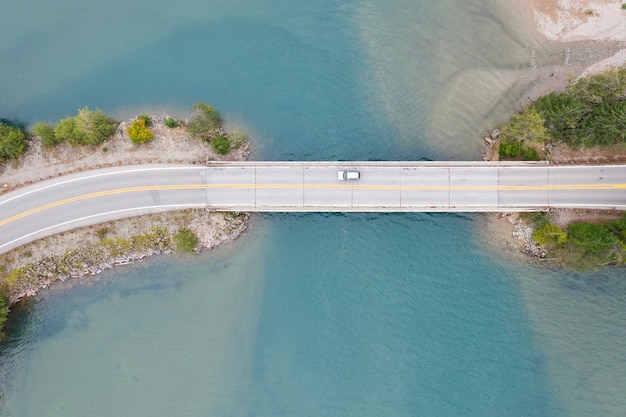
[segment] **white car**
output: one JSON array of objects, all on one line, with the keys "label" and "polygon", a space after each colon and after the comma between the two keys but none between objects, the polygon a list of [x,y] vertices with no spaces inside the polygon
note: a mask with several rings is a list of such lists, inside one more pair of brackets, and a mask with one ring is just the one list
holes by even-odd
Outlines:
[{"label": "white car", "polygon": [[360,172],[357,170],[339,170],[337,174],[337,178],[339,181],[354,180],[358,180],[360,177]]}]

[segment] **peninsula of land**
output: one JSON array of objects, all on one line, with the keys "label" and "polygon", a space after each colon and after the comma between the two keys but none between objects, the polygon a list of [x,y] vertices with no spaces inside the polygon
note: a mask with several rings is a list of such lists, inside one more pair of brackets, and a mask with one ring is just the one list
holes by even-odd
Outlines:
[{"label": "peninsula of land", "polygon": [[[83,228],[42,239],[20,247],[0,256],[0,288],[11,302],[36,294],[39,289],[47,287],[57,280],[93,276],[117,265],[126,265],[156,254],[187,252],[214,248],[237,238],[247,228],[249,216],[245,213],[224,213],[195,209],[134,217]],[[78,146],[65,139],[53,144],[37,135],[29,143],[28,149],[19,157],[6,163],[0,172],[0,194],[45,179],[96,168],[136,164],[164,163],[201,165],[211,160],[245,161],[249,154],[249,146],[243,134],[225,129],[218,114],[209,106],[199,102],[189,120],[179,120],[163,115],[140,115],[136,118],[113,123],[114,130],[103,142],[94,145]],[[198,114],[213,117],[208,127],[198,123]],[[63,121],[42,132],[53,133]]]}]

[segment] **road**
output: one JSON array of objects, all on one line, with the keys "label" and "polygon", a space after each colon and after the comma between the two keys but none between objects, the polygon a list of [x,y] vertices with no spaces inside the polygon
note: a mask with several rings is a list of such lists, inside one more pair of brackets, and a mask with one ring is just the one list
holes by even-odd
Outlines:
[{"label": "road", "polygon": [[[236,211],[335,212],[483,212],[544,210],[549,208],[626,209],[626,165],[601,165],[553,166],[533,163],[453,162],[216,162],[206,166],[148,165],[107,168],[47,180],[0,196],[0,254],[37,239],[75,228],[127,217],[157,212],[190,208]],[[337,181],[337,171],[343,169],[360,170],[361,178],[355,181]]]}]

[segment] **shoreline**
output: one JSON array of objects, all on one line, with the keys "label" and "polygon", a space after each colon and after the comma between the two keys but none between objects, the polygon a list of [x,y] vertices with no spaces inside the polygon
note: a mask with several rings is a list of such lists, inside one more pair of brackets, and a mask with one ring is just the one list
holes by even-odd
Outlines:
[{"label": "shoreline", "polygon": [[[512,6],[515,15],[523,16],[515,22],[533,41],[546,45],[554,45],[563,47],[569,45],[586,45],[615,51],[612,55],[602,60],[585,65],[563,65],[557,66],[548,81],[541,83],[529,92],[529,98],[533,100],[548,93],[563,91],[568,85],[570,80],[592,75],[614,68],[626,65],[626,10],[622,9],[622,2],[614,0],[525,0]],[[532,240],[533,226],[518,213],[499,213],[485,216],[483,239],[487,244],[491,244],[493,235],[505,251],[522,254],[529,262],[546,261],[546,252]],[[626,162],[626,145],[616,145],[609,147],[594,146],[581,149],[558,145],[549,151],[554,164],[577,164]],[[596,210],[580,210],[564,209],[549,211],[556,224],[562,227],[577,221],[596,222],[619,218],[619,212]],[[484,156],[491,159],[493,155],[492,149],[486,145]]]},{"label": "shoreline", "polygon": [[8,295],[11,303],[17,302],[24,298],[35,296],[39,291],[59,282],[64,282],[69,279],[86,279],[118,266],[123,266],[139,262],[157,255],[169,255],[177,253],[175,245],[171,240],[180,229],[189,229],[198,237],[198,244],[194,252],[198,253],[217,248],[235,241],[248,229],[251,215],[246,213],[215,212],[203,209],[189,209],[127,218],[76,229],[29,243],[2,255],[0,266],[9,273],[7,278],[11,283],[11,291]]},{"label": "shoreline", "polygon": [[[124,130],[131,120],[121,122],[112,138],[102,145],[93,147],[73,147],[64,143],[52,149],[45,149],[39,141],[32,142],[30,150],[14,164],[5,166],[0,172],[0,195],[13,189],[49,178],[96,168],[142,163],[179,163],[202,164],[209,160],[247,160],[249,153],[247,144],[225,156],[217,155],[208,144],[189,138],[184,128],[166,128],[163,124],[166,115],[150,115],[154,122],[154,141],[140,145],[132,145]],[[520,18],[516,22],[529,37],[542,44],[564,45],[571,44],[610,45],[609,49],[618,50],[614,55],[593,64],[556,65],[550,79],[538,83],[529,93],[530,97],[536,97],[566,88],[570,76],[578,77],[591,74],[626,63],[626,11],[621,10],[621,2],[612,0],[526,0],[510,6]],[[171,232],[173,227],[189,227],[197,233],[205,235],[218,233],[219,227],[229,229],[234,226],[224,221],[224,214],[205,212],[206,227],[210,220],[221,220],[221,225],[211,231],[204,230],[198,223],[191,227],[189,220],[181,221],[184,211],[144,216],[106,223],[61,234],[20,247],[0,257],[5,273],[41,260],[32,257],[32,253],[42,252],[39,246],[47,247],[46,254],[54,247],[56,256],[82,244],[84,239],[93,239],[96,230],[110,227],[113,235],[128,236],[129,230],[134,230],[135,235],[145,232],[148,224],[159,218],[157,223]],[[531,244],[532,229],[520,216],[508,213],[486,216],[511,227],[507,235],[513,237],[519,251],[541,259],[542,251]],[[581,154],[563,153],[558,163],[612,162],[598,152],[587,150]],[[119,257],[114,257],[95,265],[90,265],[83,259],[84,267],[72,270],[67,276],[80,278],[98,273],[112,265],[119,264]],[[57,278],[43,276],[11,295],[12,301],[36,294],[38,288],[45,288]],[[244,214],[245,219],[234,235],[212,243],[205,239],[200,239],[200,248],[212,248],[236,239],[245,229],[250,215]],[[162,250],[148,250],[126,254],[129,262],[139,261],[148,256],[173,252],[172,247]],[[574,218],[594,218],[595,213],[574,211]],[[626,160],[626,148],[622,148],[617,160]],[[513,242],[506,239],[505,245],[510,248]],[[4,258],[15,258],[8,261]]]},{"label": "shoreline", "polygon": [[[249,225],[250,213],[215,212],[203,209],[188,209],[127,218],[76,229],[23,245],[0,256],[0,275],[11,303],[34,296],[41,290],[68,279],[85,279],[117,266],[139,262],[151,256],[176,253],[172,238],[181,229],[191,230],[198,239],[197,252],[213,249],[231,242],[240,237]],[[44,148],[40,140],[32,141],[28,151],[13,163],[0,167],[0,194],[46,179],[97,168],[146,163],[204,164],[212,160],[248,160],[249,144],[245,141],[242,146],[225,155],[218,155],[207,142],[187,136],[186,127],[167,128],[163,123],[166,115],[150,115],[153,122],[154,140],[140,145],[132,144],[125,130],[133,119],[122,121],[113,136],[102,145],[75,147],[63,143],[53,148]]]},{"label": "shoreline", "polygon": [[140,145],[132,144],[125,129],[134,119],[122,120],[112,137],[101,145],[73,147],[66,143],[59,144],[53,148],[46,149],[39,140],[32,142],[26,154],[22,155],[15,163],[8,163],[0,167],[0,195],[14,189],[47,179],[92,169],[126,165],[158,163],[185,164],[204,164],[209,160],[247,160],[249,156],[249,146],[246,141],[239,149],[233,149],[227,155],[219,155],[206,143],[198,139],[190,138],[184,127],[168,128],[163,123],[167,116],[163,115],[149,115],[153,121],[154,140]]}]

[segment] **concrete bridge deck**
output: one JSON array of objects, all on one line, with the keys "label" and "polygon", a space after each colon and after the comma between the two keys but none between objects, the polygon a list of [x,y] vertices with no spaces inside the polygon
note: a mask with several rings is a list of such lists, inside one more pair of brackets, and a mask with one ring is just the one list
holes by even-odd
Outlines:
[{"label": "concrete bridge deck", "polygon": [[[210,163],[207,168],[207,206],[217,209],[251,211],[344,211],[367,212],[413,212],[450,211],[475,212],[504,211],[533,211],[554,208],[626,209],[626,166],[614,165],[588,166],[551,166],[543,163],[425,162],[246,162],[242,163]],[[361,171],[361,179],[353,181],[337,181],[337,170],[354,169]]]},{"label": "concrete bridge deck", "polygon": [[[227,211],[338,212],[467,212],[532,211],[560,208],[572,208],[626,210],[626,165],[598,165],[552,166],[540,163],[446,162],[216,162],[203,166],[156,165],[113,167],[60,177],[22,188],[0,196],[0,253],[37,239],[75,228],[121,218],[162,211],[196,208]],[[361,178],[354,181],[337,181],[337,171],[345,169],[360,170]]]}]

